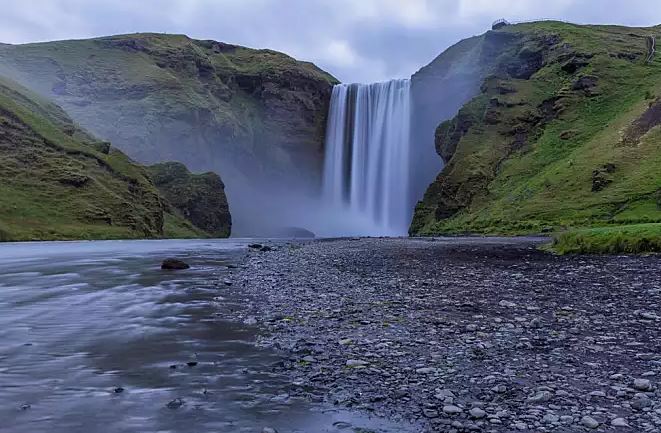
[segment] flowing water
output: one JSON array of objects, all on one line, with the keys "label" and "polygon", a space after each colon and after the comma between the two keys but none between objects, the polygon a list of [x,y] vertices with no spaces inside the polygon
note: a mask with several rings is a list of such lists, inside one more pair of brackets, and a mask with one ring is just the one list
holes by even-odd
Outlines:
[{"label": "flowing water", "polygon": [[351,234],[351,227],[361,223],[362,234],[383,235],[406,235],[409,226],[412,208],[409,183],[410,137],[410,80],[399,79],[381,83],[367,84],[340,84],[335,86],[332,93],[327,130],[324,175],[324,194],[326,202],[333,208],[344,211],[345,228],[340,228],[338,234]]},{"label": "flowing water", "polygon": [[[284,355],[254,346],[257,328],[231,320],[232,312],[239,311],[249,302],[237,287],[218,283],[229,277],[247,251],[246,242],[234,239],[221,241],[128,241],[0,244],[0,431],[9,433],[176,432],[261,432],[267,425],[281,432],[347,432],[358,431],[395,432],[408,431],[403,427],[288,396],[291,385],[287,378],[271,372]],[[171,256],[183,258],[193,266],[189,271],[160,271],[160,260]]]}]

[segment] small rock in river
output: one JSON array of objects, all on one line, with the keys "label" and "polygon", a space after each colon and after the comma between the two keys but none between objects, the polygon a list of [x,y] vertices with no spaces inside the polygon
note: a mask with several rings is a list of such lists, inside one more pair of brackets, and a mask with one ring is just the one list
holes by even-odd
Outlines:
[{"label": "small rock in river", "polygon": [[189,269],[190,267],[188,264],[180,260],[172,258],[168,258],[163,261],[161,265],[161,269],[166,270],[178,270]]},{"label": "small rock in river", "polygon": [[116,387],[114,390],[115,393],[122,393],[124,390],[124,388],[120,387]]},{"label": "small rock in river", "polygon": [[181,398],[177,398],[167,403],[166,406],[167,407],[170,409],[177,409],[181,407],[184,403],[184,402]]},{"label": "small rock in river", "polygon": [[189,361],[188,363],[187,361],[187,364],[189,367],[193,367],[199,364],[198,363],[197,361]]}]

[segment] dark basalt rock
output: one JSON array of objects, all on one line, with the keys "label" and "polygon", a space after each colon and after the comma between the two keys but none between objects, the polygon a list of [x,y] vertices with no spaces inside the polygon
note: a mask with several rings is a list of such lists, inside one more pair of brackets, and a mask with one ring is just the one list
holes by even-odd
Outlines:
[{"label": "dark basalt rock", "polygon": [[180,270],[189,269],[191,265],[189,265],[183,261],[177,259],[171,258],[167,258],[169,259],[166,259],[162,262],[161,269],[166,270]]},{"label": "dark basalt rock", "polygon": [[582,91],[589,95],[595,93],[593,88],[597,86],[598,82],[598,77],[591,75],[586,75],[581,77],[572,84],[572,90],[578,91]]},{"label": "dark basalt rock", "polygon": [[224,189],[224,184],[219,176],[214,173],[192,174],[183,164],[175,162],[150,165],[149,170],[156,186],[167,201],[165,209],[179,214],[188,220],[194,225],[213,237],[225,238],[230,235],[232,221],[227,200]]},{"label": "dark basalt rock", "polygon": [[598,192],[606,188],[613,181],[609,175],[615,172],[616,168],[614,164],[608,163],[597,169],[593,171],[592,176],[592,192]]}]

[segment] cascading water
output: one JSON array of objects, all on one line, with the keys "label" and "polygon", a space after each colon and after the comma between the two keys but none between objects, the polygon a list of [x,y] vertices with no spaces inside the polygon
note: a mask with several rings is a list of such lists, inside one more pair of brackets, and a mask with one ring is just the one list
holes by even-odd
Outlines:
[{"label": "cascading water", "polygon": [[412,210],[410,197],[409,174],[410,158],[409,154],[411,105],[410,80],[399,79],[381,83],[367,84],[341,84],[334,86],[332,94],[327,129],[324,175],[324,198],[331,208],[338,211],[343,223],[336,234],[406,235]]}]

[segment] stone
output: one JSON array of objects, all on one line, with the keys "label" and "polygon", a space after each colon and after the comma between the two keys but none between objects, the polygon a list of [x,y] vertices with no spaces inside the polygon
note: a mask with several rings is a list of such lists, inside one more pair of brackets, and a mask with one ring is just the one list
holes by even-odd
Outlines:
[{"label": "stone", "polygon": [[612,420],[610,424],[614,427],[630,427],[625,418],[616,418]]},{"label": "stone", "polygon": [[170,258],[168,258],[163,261],[161,265],[161,269],[166,270],[180,270],[189,269],[190,267],[191,266],[186,263],[178,259]]},{"label": "stone", "polygon": [[263,428],[261,433],[277,433],[279,432],[275,429],[270,427],[266,427],[264,428]]},{"label": "stone", "polygon": [[581,420],[581,424],[587,428],[594,429],[596,429],[600,424],[598,421],[593,418],[589,416],[583,416]]},{"label": "stone", "polygon": [[369,363],[365,361],[359,360],[355,360],[351,359],[346,361],[346,366],[352,368],[363,368],[370,364]]},{"label": "stone", "polygon": [[184,401],[180,398],[177,398],[171,401],[166,404],[167,408],[172,409],[177,409],[184,405]]},{"label": "stone", "polygon": [[635,390],[646,392],[651,390],[652,388],[650,380],[646,379],[640,379],[640,378],[634,380],[633,387]]},{"label": "stone", "polygon": [[546,402],[550,400],[551,400],[552,396],[551,392],[547,391],[539,391],[534,395],[530,397],[526,400],[528,403],[539,403]]},{"label": "stone", "polygon": [[462,412],[462,409],[457,406],[453,405],[445,405],[443,408],[443,412],[449,415],[453,415],[458,414]]},{"label": "stone", "polygon": [[652,403],[650,399],[644,394],[636,394],[630,403],[631,407],[637,410],[642,410],[652,405]]},{"label": "stone", "polygon": [[516,303],[509,301],[505,300],[501,300],[499,303],[500,306],[503,307],[509,308],[513,308],[517,306]]},{"label": "stone", "polygon": [[348,345],[352,343],[354,341],[350,338],[345,338],[347,339],[343,339],[339,340],[339,344],[345,346],[343,345]]},{"label": "stone", "polygon": [[557,415],[553,414],[547,414],[543,417],[542,421],[545,423],[550,424],[558,422],[560,418]]},{"label": "stone", "polygon": [[483,418],[486,416],[486,412],[485,411],[477,407],[475,408],[470,409],[469,413],[472,418],[479,419]]},{"label": "stone", "polygon": [[437,410],[429,409],[423,409],[423,415],[428,418],[436,418],[439,416],[439,412]]}]

